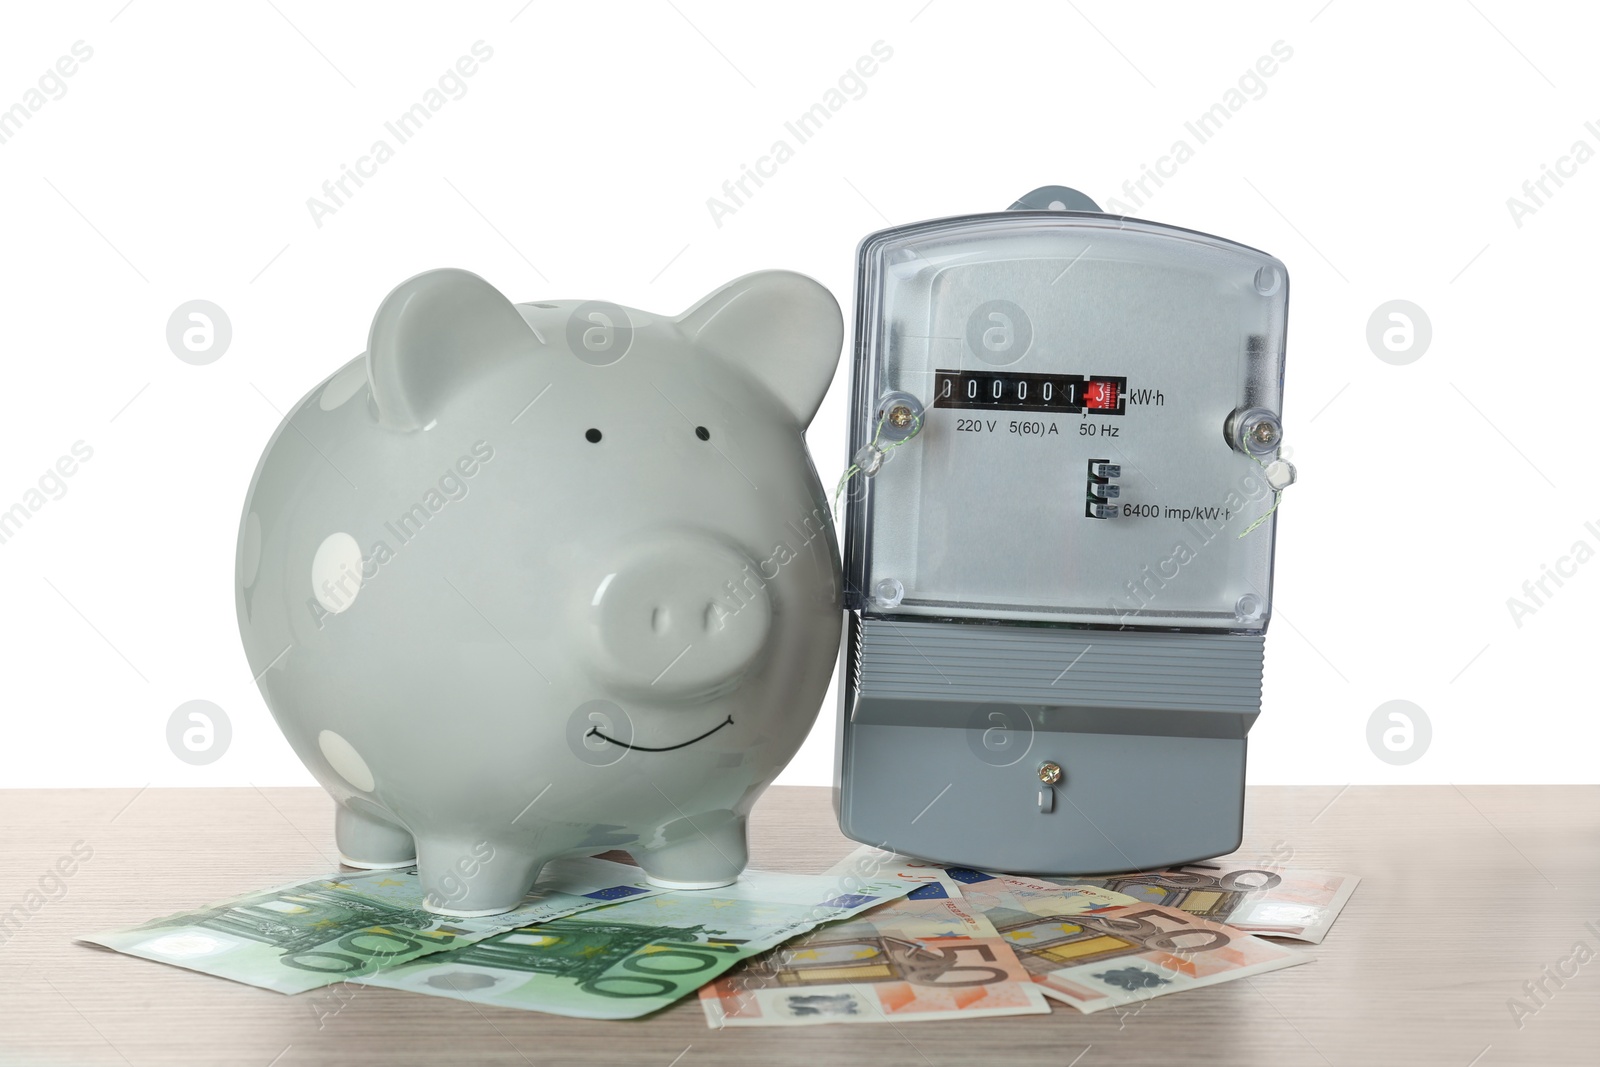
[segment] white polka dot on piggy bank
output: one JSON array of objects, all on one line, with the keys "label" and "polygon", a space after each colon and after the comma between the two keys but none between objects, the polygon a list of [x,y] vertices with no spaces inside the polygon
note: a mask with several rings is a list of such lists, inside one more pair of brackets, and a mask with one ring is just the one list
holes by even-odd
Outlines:
[{"label": "white polka dot on piggy bank", "polygon": [[744,868],[746,816],[810,731],[830,678],[842,621],[839,556],[826,500],[802,437],[834,374],[843,338],[835,299],[810,278],[773,270],[734,280],[675,318],[592,300],[514,305],[478,276],[439,269],[404,282],[378,308],[365,351],[308,392],[267,444],[244,504],[237,573],[239,625],[252,672],[285,737],[336,801],[335,838],[346,863],[375,869],[417,863],[431,910],[464,916],[510,910],[552,857],[627,847],[655,882],[688,888],[727,885]]}]

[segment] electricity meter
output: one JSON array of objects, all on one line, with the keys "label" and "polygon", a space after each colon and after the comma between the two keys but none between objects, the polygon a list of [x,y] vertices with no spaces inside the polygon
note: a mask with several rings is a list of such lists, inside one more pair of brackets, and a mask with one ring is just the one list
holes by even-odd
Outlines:
[{"label": "electricity meter", "polygon": [[1260,711],[1264,636],[1271,613],[1276,502],[1295,474],[1282,451],[1281,405],[1289,276],[1279,259],[1241,244],[1177,227],[1104,214],[1080,192],[1046,186],[1004,212],[946,218],[879,231],[859,246],[844,548],[847,630],[842,656],[835,801],[842,830],[854,839],[925,858],[1000,871],[1082,874],[1155,868],[1232,852],[1241,838],[1247,733]]}]

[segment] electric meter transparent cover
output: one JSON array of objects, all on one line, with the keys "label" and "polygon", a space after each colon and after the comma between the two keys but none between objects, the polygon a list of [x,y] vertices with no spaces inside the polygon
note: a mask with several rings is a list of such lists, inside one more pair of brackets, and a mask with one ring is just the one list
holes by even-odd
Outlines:
[{"label": "electric meter transparent cover", "polygon": [[1265,253],[1206,234],[1120,217],[1077,212],[1016,211],[935,221],[873,234],[860,246],[851,455],[881,435],[880,399],[895,390],[911,395],[923,408],[917,435],[889,451],[874,476],[857,475],[847,484],[846,561],[852,608],[873,613],[1260,633],[1269,619],[1275,515],[1246,533],[1275,503],[1264,469],[1279,451],[1275,439],[1253,455],[1230,444],[1231,418],[1280,412],[1289,277],[1282,263]]}]

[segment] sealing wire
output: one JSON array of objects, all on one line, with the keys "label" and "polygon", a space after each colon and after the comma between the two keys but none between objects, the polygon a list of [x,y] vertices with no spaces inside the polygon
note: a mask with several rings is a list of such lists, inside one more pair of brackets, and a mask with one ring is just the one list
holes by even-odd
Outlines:
[{"label": "sealing wire", "polygon": [[[1277,511],[1284,490],[1275,488],[1272,504],[1267,511],[1256,519],[1239,534],[1237,539],[1241,539],[1265,523]],[[1262,469],[1264,473],[1267,469],[1267,465],[1259,457],[1249,453]],[[1281,459],[1281,448],[1274,452],[1273,457],[1274,461]]]},{"label": "sealing wire", "polygon": [[[911,432],[901,439],[879,449],[879,443],[884,427],[889,419],[886,411],[878,421],[873,439],[866,447],[878,450],[882,457],[915,437],[920,427],[921,415],[914,416]],[[852,462],[840,478],[833,499],[833,510],[837,517],[840,498],[850,478],[863,471],[860,465]]]}]

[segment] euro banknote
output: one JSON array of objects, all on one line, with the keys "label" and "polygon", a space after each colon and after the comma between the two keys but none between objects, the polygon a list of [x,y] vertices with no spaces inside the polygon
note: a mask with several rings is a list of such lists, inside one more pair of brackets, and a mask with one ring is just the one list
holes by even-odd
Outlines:
[{"label": "euro banknote", "polygon": [[518,926],[555,920],[620,901],[658,895],[665,891],[649,885],[638,868],[595,858],[565,858],[548,863],[534,889],[514,911],[482,918],[453,918],[422,909],[424,893],[414,869],[351,872],[262,891],[121,930],[92,935],[79,939],[128,954],[284,993],[296,993],[370,974],[377,969],[479,940]]},{"label": "euro banknote", "polygon": [[1043,993],[1088,1013],[1247,977],[1312,961],[1305,951],[1282,946],[1174,908],[1137,904],[1071,915],[1053,915],[1027,909],[1009,918],[990,915],[1001,934],[1011,943]]},{"label": "euro banknote", "polygon": [[1227,859],[1189,864],[1179,868],[1110,876],[1062,876],[1056,877],[997,875],[911,858],[864,845],[834,867],[836,871],[875,871],[915,881],[922,872],[942,872],[970,885],[989,877],[1069,887],[1079,893],[1091,887],[1121,895],[1120,904],[1136,901],[1174,908],[1260,936],[1321,943],[1359,883],[1357,876],[1324,871],[1231,863]]},{"label": "euro banknote", "polygon": [[1050,1008],[1015,952],[953,883],[931,878],[901,899],[843,921],[830,924],[745,963],[700,989],[701,1004],[712,1029],[734,1026],[792,1026],[840,1022],[858,1023],[945,1020],[1046,1013]]},{"label": "euro banknote", "polygon": [[1088,1012],[1142,1001],[1158,995],[1215,984],[1311,961],[1311,956],[1175,907],[1153,907],[1121,889],[1120,879],[1088,879],[1073,885],[1044,878],[997,874],[917,860],[865,846],[837,865],[835,869],[867,871],[914,882],[935,877],[956,884],[967,902],[986,917],[1015,952],[1045,994]]},{"label": "euro banknote", "polygon": [[1151,903],[1174,908],[1257,935],[1320,944],[1361,880],[1355,876],[1323,871],[1243,866],[1224,862],[1194,863],[1180,868],[1109,877],[1070,880],[1076,884],[1096,885]]},{"label": "euro banknote", "polygon": [[1047,897],[1054,913],[1075,914],[1094,909],[1137,903],[1139,898],[1095,885],[1067,885],[1042,878],[992,873],[916,859],[864,844],[833,866],[828,873],[844,878],[873,876],[894,878],[919,884],[935,881],[950,885],[971,901],[976,911]]},{"label": "euro banknote", "polygon": [[826,922],[846,918],[917,889],[916,884],[890,879],[855,882],[846,890],[836,877],[745,871],[736,884],[722,889],[668,892],[648,899],[632,900],[551,922],[528,925],[455,949],[357,978],[359,984],[404,990],[477,1003],[593,1019],[630,1019],[661,1009],[743,961]]}]

